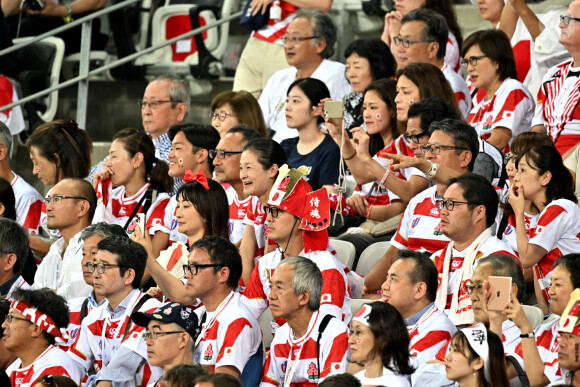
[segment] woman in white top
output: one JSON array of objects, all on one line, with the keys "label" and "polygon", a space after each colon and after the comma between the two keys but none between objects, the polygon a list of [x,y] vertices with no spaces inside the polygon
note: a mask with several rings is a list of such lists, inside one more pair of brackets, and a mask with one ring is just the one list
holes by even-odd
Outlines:
[{"label": "woman in white top", "polygon": [[410,387],[411,385],[407,376],[414,372],[414,368],[410,365],[409,338],[407,328],[403,319],[397,310],[390,304],[379,302],[362,305],[353,319],[351,333],[349,340],[351,357],[350,361],[363,365],[364,369],[354,375],[360,380],[362,385],[369,386]]}]

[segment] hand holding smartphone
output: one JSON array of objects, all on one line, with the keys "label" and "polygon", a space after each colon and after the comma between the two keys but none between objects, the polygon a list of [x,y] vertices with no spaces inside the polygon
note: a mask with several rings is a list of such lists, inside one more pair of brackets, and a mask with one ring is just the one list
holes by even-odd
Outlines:
[{"label": "hand holding smartphone", "polygon": [[145,214],[141,213],[138,213],[137,216],[137,226],[139,226],[140,232],[140,236],[143,237],[144,237],[145,231]]},{"label": "hand holding smartphone", "polygon": [[326,119],[342,119],[343,117],[343,101],[324,101],[323,110],[323,114]]}]

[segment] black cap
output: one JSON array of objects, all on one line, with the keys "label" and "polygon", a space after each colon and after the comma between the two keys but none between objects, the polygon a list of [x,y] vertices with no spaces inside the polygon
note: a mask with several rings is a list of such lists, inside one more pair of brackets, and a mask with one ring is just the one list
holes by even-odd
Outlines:
[{"label": "black cap", "polygon": [[195,341],[199,333],[199,327],[197,315],[194,313],[192,308],[183,304],[174,302],[170,302],[161,306],[151,313],[137,312],[132,315],[132,318],[135,324],[146,328],[151,320],[159,321],[167,323],[174,323],[186,330]]}]

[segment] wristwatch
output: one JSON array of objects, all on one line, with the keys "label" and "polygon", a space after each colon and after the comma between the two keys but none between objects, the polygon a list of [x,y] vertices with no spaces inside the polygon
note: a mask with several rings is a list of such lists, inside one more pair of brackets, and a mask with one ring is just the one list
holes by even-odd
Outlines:
[{"label": "wristwatch", "polygon": [[440,168],[440,164],[432,162],[433,161],[428,160],[430,164],[430,168],[425,174],[429,179],[433,179],[435,176],[439,168]]},{"label": "wristwatch", "polygon": [[66,22],[64,23],[69,23],[74,20],[73,17],[73,12],[72,8],[70,4],[64,4],[67,10],[67,13],[66,16],[62,19]]},{"label": "wristwatch", "polygon": [[520,334],[520,338],[534,338],[534,332],[532,331],[529,332],[524,334]]}]

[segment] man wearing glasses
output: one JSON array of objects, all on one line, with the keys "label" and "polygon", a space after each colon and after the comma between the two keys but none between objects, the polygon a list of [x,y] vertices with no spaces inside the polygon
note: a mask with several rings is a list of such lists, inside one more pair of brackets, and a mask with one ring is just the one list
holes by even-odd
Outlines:
[{"label": "man wearing glasses", "polygon": [[435,304],[440,310],[444,310],[455,325],[474,324],[474,316],[469,295],[465,291],[464,284],[470,281],[474,269],[478,266],[480,258],[494,254],[506,254],[517,260],[516,255],[508,245],[493,235],[491,227],[494,223],[497,214],[499,203],[498,195],[492,185],[483,177],[473,173],[469,173],[450,180],[449,185],[442,198],[436,198],[436,205],[440,212],[440,230],[450,241],[444,248],[434,253],[432,257],[439,273],[439,283]]},{"label": "man wearing glasses", "polygon": [[452,88],[457,102],[464,119],[466,119],[471,109],[472,104],[470,92],[464,79],[452,68],[445,61],[446,49],[453,46],[447,45],[449,33],[445,18],[434,11],[426,8],[420,8],[410,12],[401,19],[401,27],[399,35],[392,38],[395,48],[394,53],[399,69],[413,63],[430,63],[440,69]]},{"label": "man wearing glasses", "polygon": [[131,315],[134,311],[149,312],[160,306],[160,302],[147,296],[138,289],[146,266],[147,254],[142,246],[124,237],[109,237],[98,242],[96,255],[92,262],[87,263],[87,269],[93,276],[93,286],[95,295],[105,298],[106,302],[91,310],[81,324],[81,329],[74,343],[67,352],[74,362],[81,375],[85,375],[94,363],[96,375],[90,377],[100,385],[145,385],[158,379],[163,372],[158,368],[150,366],[147,362],[147,347],[142,335],[143,328],[136,325],[131,321]]},{"label": "man wearing glasses", "polygon": [[288,88],[294,80],[309,77],[319,79],[327,85],[333,100],[342,100],[343,96],[353,91],[345,76],[345,64],[328,60],[334,53],[334,47],[336,40],[336,28],[328,15],[319,11],[309,10],[300,10],[288,26],[284,35],[281,39],[284,43],[284,49],[287,62],[291,67],[276,72],[268,81],[258,101],[264,115],[266,126],[275,131],[273,139],[278,142],[291,137],[295,136],[295,132],[287,128],[285,113],[285,107]]},{"label": "man wearing glasses", "polygon": [[559,26],[561,30],[559,41],[566,49],[572,58],[549,69],[544,76],[538,93],[535,113],[532,123],[532,131],[546,133],[551,136],[559,153],[565,158],[575,149],[580,141],[580,110],[578,106],[580,102],[580,94],[578,90],[580,79],[580,28],[580,1],[575,0],[571,2],[565,15],[561,16]]},{"label": "man wearing glasses", "polygon": [[210,150],[209,155],[213,161],[215,180],[222,184],[227,194],[229,206],[229,219],[230,241],[239,247],[244,233],[245,226],[243,223],[247,210],[251,205],[251,197],[245,194],[243,190],[243,183],[240,178],[240,161],[242,150],[246,143],[251,140],[260,136],[254,129],[243,125],[232,127],[218,143],[215,150]]},{"label": "man wearing glasses", "polygon": [[62,375],[70,378],[78,384],[83,377],[75,367],[74,363],[58,345],[66,342],[62,332],[66,332],[66,328],[69,320],[69,312],[65,300],[50,290],[31,290],[17,289],[12,295],[12,300],[9,310],[1,326],[4,330],[3,341],[4,346],[19,358],[5,370],[13,387],[25,387],[34,386],[37,380],[46,375]]},{"label": "man wearing glasses", "polygon": [[95,211],[97,199],[95,191],[91,184],[84,180],[76,178],[70,178],[62,180],[52,188],[51,195],[45,198],[47,217],[47,226],[60,231],[62,237],[52,244],[48,253],[39,266],[35,275],[33,289],[49,288],[67,300],[78,297],[87,297],[93,289],[84,282],[81,265],[83,244],[80,238],[81,232],[84,228],[90,225]]}]

